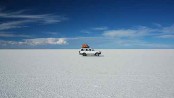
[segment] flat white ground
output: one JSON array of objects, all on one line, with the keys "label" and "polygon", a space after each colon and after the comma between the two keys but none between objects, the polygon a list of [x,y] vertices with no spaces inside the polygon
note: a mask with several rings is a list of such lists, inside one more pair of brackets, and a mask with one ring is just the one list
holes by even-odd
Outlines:
[{"label": "flat white ground", "polygon": [[41,98],[105,98],[174,98],[174,50],[167,49],[161,50],[152,49],[146,50],[141,49],[137,50],[136,49],[110,50],[101,50],[103,54],[99,57],[91,56],[85,57],[78,55],[78,50],[74,49],[70,50],[34,50],[0,50],[0,98]]}]

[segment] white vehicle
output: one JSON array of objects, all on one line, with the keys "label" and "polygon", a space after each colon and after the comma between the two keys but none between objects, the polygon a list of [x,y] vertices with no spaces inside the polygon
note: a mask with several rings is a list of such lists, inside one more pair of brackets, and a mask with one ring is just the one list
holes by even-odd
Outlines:
[{"label": "white vehicle", "polygon": [[79,54],[85,56],[90,55],[94,55],[99,56],[101,53],[101,51],[95,51],[94,49],[90,48],[81,48],[79,52]]}]

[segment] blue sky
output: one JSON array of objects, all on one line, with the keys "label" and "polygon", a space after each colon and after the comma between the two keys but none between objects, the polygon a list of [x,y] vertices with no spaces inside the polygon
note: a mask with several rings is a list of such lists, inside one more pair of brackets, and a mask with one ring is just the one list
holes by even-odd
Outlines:
[{"label": "blue sky", "polygon": [[54,48],[58,49],[67,48],[80,48],[82,43],[88,43],[91,47],[95,48],[118,49],[133,49],[163,49],[165,48],[170,49],[174,48],[174,0],[14,0],[0,0],[0,48]]}]

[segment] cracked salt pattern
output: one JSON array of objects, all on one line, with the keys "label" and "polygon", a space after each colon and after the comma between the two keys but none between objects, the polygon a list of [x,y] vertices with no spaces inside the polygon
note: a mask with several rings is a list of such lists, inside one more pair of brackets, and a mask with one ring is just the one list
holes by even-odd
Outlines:
[{"label": "cracked salt pattern", "polygon": [[74,49],[60,50],[29,50],[0,50],[0,98],[174,98],[174,50],[170,49],[154,49],[150,50],[138,49],[128,49],[122,50],[120,49],[116,50],[110,49],[102,50],[103,55],[99,57],[91,56],[85,57],[78,55],[78,50]]}]

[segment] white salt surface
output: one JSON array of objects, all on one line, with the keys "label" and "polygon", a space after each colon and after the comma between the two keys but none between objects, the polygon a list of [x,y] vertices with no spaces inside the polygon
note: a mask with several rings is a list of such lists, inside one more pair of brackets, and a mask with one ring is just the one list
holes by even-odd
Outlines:
[{"label": "white salt surface", "polygon": [[78,50],[74,49],[70,50],[34,50],[0,50],[0,98],[174,98],[174,50],[170,49],[159,50],[155,49],[149,50],[138,49],[108,50],[101,50],[103,54],[99,57],[91,56],[85,57],[78,55]]}]

